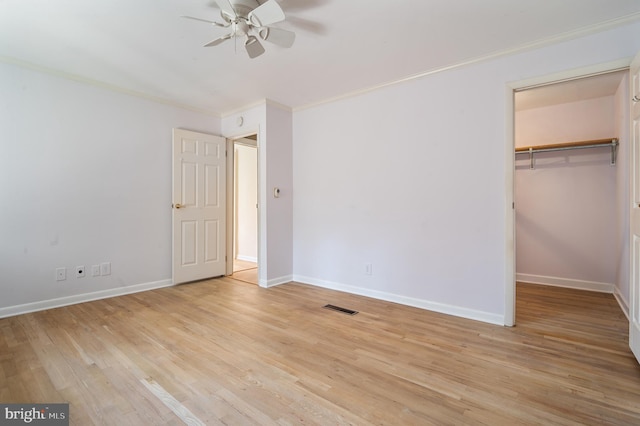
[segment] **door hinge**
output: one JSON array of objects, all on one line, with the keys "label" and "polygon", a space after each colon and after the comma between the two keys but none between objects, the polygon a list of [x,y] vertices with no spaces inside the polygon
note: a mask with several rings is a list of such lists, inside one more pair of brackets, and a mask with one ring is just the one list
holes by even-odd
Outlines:
[{"label": "door hinge", "polygon": [[515,202],[512,202],[512,209],[515,209]]}]

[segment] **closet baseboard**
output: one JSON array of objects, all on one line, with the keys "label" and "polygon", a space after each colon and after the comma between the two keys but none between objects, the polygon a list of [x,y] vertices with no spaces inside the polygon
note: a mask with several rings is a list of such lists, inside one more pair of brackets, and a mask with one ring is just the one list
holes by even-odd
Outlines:
[{"label": "closet baseboard", "polygon": [[616,287],[614,292],[614,296],[622,310],[628,321],[630,319],[629,312],[629,305],[627,299],[622,295],[617,287]]},{"label": "closet baseboard", "polygon": [[607,293],[613,294],[615,289],[615,285],[610,283],[605,283],[572,279],[526,274],[516,273],[516,280],[523,282],[569,288]]}]

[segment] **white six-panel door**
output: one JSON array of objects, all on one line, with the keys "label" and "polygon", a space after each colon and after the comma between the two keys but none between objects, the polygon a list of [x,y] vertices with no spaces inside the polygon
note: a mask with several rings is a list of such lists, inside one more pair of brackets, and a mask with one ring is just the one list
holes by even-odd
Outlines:
[{"label": "white six-panel door", "polygon": [[205,134],[179,129],[173,129],[173,204],[172,208],[173,248],[173,280],[174,284],[204,279],[224,275],[226,270],[225,254],[226,242],[226,139],[219,136]]},{"label": "white six-panel door", "polygon": [[632,201],[630,217],[631,237],[631,291],[629,341],[630,346],[636,358],[640,361],[640,53],[631,64],[630,75],[630,84],[632,104],[631,109],[631,121],[632,125],[631,134],[631,175]]}]

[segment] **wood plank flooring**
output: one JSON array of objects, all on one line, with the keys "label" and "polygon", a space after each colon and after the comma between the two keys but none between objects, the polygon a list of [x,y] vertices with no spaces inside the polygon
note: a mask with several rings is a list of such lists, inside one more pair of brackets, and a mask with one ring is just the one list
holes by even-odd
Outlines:
[{"label": "wood plank flooring", "polygon": [[235,258],[237,259],[233,259],[233,273],[257,268],[257,264],[258,263],[244,260],[242,260]]},{"label": "wood plank flooring", "polygon": [[[0,320],[0,402],[70,402],[71,425],[278,424],[356,425],[537,424],[640,424],[640,369],[627,346],[627,321],[611,295],[523,284],[518,284],[517,327],[506,328],[295,283],[265,289],[226,278],[222,278],[8,318]],[[353,317],[321,308],[328,303],[359,311]]]},{"label": "wood plank flooring", "polygon": [[258,274],[257,263],[253,262],[245,261],[234,259],[233,266],[233,273],[232,277],[233,279],[257,285],[259,284]]}]

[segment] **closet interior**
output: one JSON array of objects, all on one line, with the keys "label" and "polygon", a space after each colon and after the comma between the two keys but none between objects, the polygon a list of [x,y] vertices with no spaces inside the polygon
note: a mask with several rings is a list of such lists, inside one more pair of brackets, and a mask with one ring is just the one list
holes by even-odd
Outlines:
[{"label": "closet interior", "polygon": [[516,221],[516,273],[517,281],[617,293],[628,303],[628,187],[629,183],[628,160],[629,123],[628,114],[628,70],[612,72],[519,91],[515,93],[515,199]]}]

